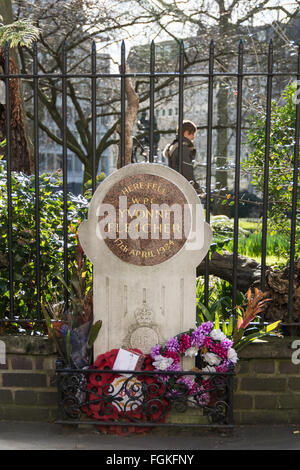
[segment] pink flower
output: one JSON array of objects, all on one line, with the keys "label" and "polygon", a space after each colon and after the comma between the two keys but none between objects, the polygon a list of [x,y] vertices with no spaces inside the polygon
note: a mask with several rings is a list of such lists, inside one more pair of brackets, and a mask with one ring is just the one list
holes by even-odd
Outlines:
[{"label": "pink flower", "polygon": [[172,350],[167,350],[164,354],[164,356],[168,358],[172,358],[175,364],[176,363],[180,361],[180,357],[178,353]]},{"label": "pink flower", "polygon": [[229,349],[233,346],[233,342],[230,340],[226,338],[225,340],[221,341],[221,344],[224,349]]},{"label": "pink flower", "polygon": [[215,344],[211,346],[213,347],[210,348],[212,352],[218,356],[223,359],[227,359],[228,355],[228,350],[224,348],[222,344],[218,343]]},{"label": "pink flower", "polygon": [[227,372],[229,370],[229,366],[230,362],[228,361],[224,361],[223,363],[216,367],[216,372],[223,373],[223,372]]},{"label": "pink flower", "polygon": [[207,337],[204,338],[203,345],[204,348],[209,349],[213,344],[213,342],[211,338],[207,336]]},{"label": "pink flower", "polygon": [[190,348],[191,344],[191,340],[190,336],[184,333],[180,337],[179,352],[183,354],[186,350]]}]

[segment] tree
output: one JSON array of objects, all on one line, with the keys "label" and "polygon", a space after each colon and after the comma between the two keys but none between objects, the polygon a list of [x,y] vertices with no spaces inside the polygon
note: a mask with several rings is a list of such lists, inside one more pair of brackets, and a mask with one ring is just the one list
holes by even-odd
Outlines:
[{"label": "tree", "polygon": [[[270,164],[268,190],[270,203],[268,216],[269,226],[269,230],[272,236],[272,231],[277,231],[290,236],[290,232],[293,184],[294,168],[294,158],[296,111],[295,97],[296,95],[296,85],[292,83],[286,87],[280,101],[276,100],[272,100],[271,112],[270,149]],[[252,117],[251,122],[251,130],[248,134],[248,141],[252,150],[243,164],[244,170],[250,173],[252,177],[252,184],[257,187],[258,191],[262,193],[264,184],[265,134],[265,113],[263,109],[259,109]],[[298,223],[296,226],[296,254],[300,255],[300,227]],[[298,209],[300,201],[300,193],[298,189]],[[298,188],[300,183],[300,176],[298,173]],[[283,253],[285,256],[289,253]]]},{"label": "tree", "polygon": [[[9,80],[10,90],[9,94],[10,112],[10,123],[9,123],[11,138],[10,137],[11,166],[12,170],[19,171],[29,174],[34,171],[33,154],[33,148],[28,133],[28,128],[26,120],[20,79],[14,78]],[[21,21],[13,22],[13,16],[11,0],[0,0],[0,14],[4,23],[0,27],[0,72],[3,73],[5,69],[5,57],[7,52],[9,52],[9,73],[14,74],[19,74],[18,58],[15,47],[29,45],[39,36],[39,30],[26,21]],[[3,141],[7,137],[6,108],[5,98],[0,104],[0,140]],[[11,46],[10,50],[7,49],[6,44]]]},{"label": "tree", "polygon": [[[38,47],[37,64],[40,72],[61,74],[66,66],[67,73],[82,74],[92,71],[92,60],[96,56],[94,73],[108,73],[108,57],[104,62],[95,51],[105,51],[105,45],[120,41],[128,33],[128,29],[134,28],[139,24],[145,24],[152,19],[146,15],[140,15],[128,7],[129,2],[114,2],[89,0],[84,2],[80,0],[72,0],[68,1],[56,0],[50,4],[40,0],[35,2],[31,15],[32,19],[42,32]],[[100,159],[107,148],[119,141],[115,133],[120,123],[120,80],[103,79],[96,82],[100,85],[96,97],[96,115],[101,131],[105,124],[105,131],[97,140],[95,149],[93,148],[91,94],[91,80],[68,78],[66,83],[67,103],[75,110],[75,116],[66,120],[66,148],[75,154],[84,165],[85,172],[84,181],[91,177],[93,164],[93,153],[95,153],[96,170]],[[41,111],[39,115],[39,127],[54,142],[63,145],[63,140],[61,136],[64,126],[62,111],[61,93],[62,87],[61,78],[47,76],[40,80],[38,95]],[[23,73],[31,73],[33,51],[29,48],[20,52]],[[17,14],[19,18],[25,17],[30,13],[31,5],[19,2]],[[26,102],[31,102],[33,89],[27,91]],[[45,118],[46,112],[54,127],[49,126]],[[28,106],[27,115],[33,120],[33,114]],[[32,81],[28,86],[33,87]],[[94,48],[91,46],[94,39]],[[65,53],[65,64],[63,57]]]},{"label": "tree", "polygon": [[[259,71],[266,61],[265,47],[260,40],[256,40],[254,23],[258,20],[264,23],[260,31],[273,28],[276,34],[283,39],[283,47],[288,52],[292,52],[294,48],[290,43],[281,26],[273,15],[274,26],[270,17],[270,21],[266,21],[267,14],[276,13],[278,19],[285,22],[296,17],[299,11],[297,2],[290,2],[287,6],[280,3],[276,4],[271,0],[252,0],[248,1],[240,0],[202,0],[188,3],[188,9],[185,1],[174,2],[173,0],[147,0],[140,3],[143,10],[157,19],[157,28],[155,32],[158,34],[162,31],[177,42],[182,37],[192,36],[197,37],[197,47],[203,57],[203,51],[207,51],[210,39],[214,38],[215,48],[215,72],[229,72],[236,67],[231,58],[236,57],[237,44],[239,39],[245,39],[245,56],[247,52],[247,68]],[[229,77],[222,77],[217,80],[218,86],[216,97],[216,147],[214,152],[216,157],[216,186],[222,196],[228,192],[228,180],[227,176],[229,140],[230,136],[229,131],[234,123],[234,113],[229,112],[232,101],[232,91],[236,86]],[[249,94],[245,111],[257,105],[257,99],[264,100],[263,91],[259,91],[259,98],[257,91],[252,90]],[[282,44],[279,50],[281,61],[285,55],[287,62],[292,60],[290,54],[283,54]],[[223,213],[225,206],[221,205],[217,211]],[[140,4],[139,0],[135,3]]]},{"label": "tree", "polygon": [[[30,15],[35,24],[42,29],[41,40],[39,44],[38,67],[41,72],[60,73],[62,69],[62,53],[64,49],[64,40],[67,59],[67,70],[71,73],[84,73],[91,71],[91,40],[95,39],[98,50],[105,51],[105,46],[129,37],[133,43],[135,35],[159,37],[162,31],[178,41],[178,37],[170,25],[179,24],[183,25],[182,33],[186,37],[192,33],[196,36],[197,47],[190,48],[190,54],[185,53],[186,71],[195,64],[203,62],[203,46],[207,47],[208,37],[213,34],[216,40],[216,70],[224,71],[228,70],[228,58],[235,38],[239,36],[241,25],[248,21],[270,4],[270,0],[245,2],[241,0],[233,0],[228,7],[222,0],[198,3],[189,5],[189,12],[185,12],[185,4],[161,1],[155,2],[151,0],[130,2],[102,1],[89,0],[85,2],[78,0],[55,0],[50,4],[37,0],[32,10],[30,3],[18,2],[17,18],[22,18]],[[68,102],[74,107],[76,115],[72,126],[68,117],[67,130],[67,148],[77,156],[85,166],[85,179],[90,178],[92,171],[93,139],[91,130],[92,124],[92,114],[90,104],[91,89],[85,86],[89,81],[85,78],[81,80],[67,79]],[[110,146],[118,143],[118,138],[115,133],[120,122],[120,94],[118,81],[108,81],[102,80],[101,96],[97,95],[97,119],[106,121],[106,131],[97,141],[95,153],[96,168],[102,155]],[[39,126],[52,140],[61,145],[63,141],[59,134],[63,127],[60,98],[61,88],[61,79],[45,77],[40,83],[39,96],[40,105],[47,111],[55,127],[51,129],[40,112]],[[217,99],[218,103],[217,140],[217,178],[222,188],[227,186],[226,173],[223,169],[226,165],[228,149],[228,118],[225,112],[228,108],[228,82],[225,78],[220,84]],[[133,84],[138,95],[140,110],[149,108],[149,90],[142,86],[142,80],[134,80]],[[33,56],[30,49],[21,51],[22,71],[30,74],[32,65],[27,56]],[[156,85],[156,91],[168,86],[173,80],[165,80]],[[96,73],[103,73],[103,65],[98,59]],[[28,116],[33,119],[33,113],[29,109]],[[80,91],[81,85],[86,87],[85,92]],[[26,99],[28,103],[32,95],[28,94]]]}]

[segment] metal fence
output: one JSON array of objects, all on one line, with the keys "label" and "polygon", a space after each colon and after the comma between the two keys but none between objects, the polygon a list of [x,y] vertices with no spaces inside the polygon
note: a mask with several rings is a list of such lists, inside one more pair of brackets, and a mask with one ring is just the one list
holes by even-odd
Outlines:
[{"label": "metal fence", "polygon": [[[157,79],[164,77],[172,77],[178,80],[179,170],[182,174],[182,124],[184,117],[184,83],[187,78],[202,77],[208,81],[207,100],[208,107],[206,128],[207,132],[206,153],[206,222],[210,222],[210,208],[212,193],[212,162],[213,154],[212,143],[213,121],[213,91],[216,80],[228,77],[235,79],[237,84],[235,143],[234,223],[233,276],[233,305],[236,305],[239,216],[238,218],[241,165],[241,142],[242,120],[243,82],[247,77],[261,77],[267,80],[266,90],[265,129],[265,153],[263,199],[261,262],[261,289],[265,287],[267,231],[268,227],[269,191],[271,112],[271,103],[274,77],[294,77],[298,82],[298,91],[300,82],[300,61],[298,53],[298,69],[292,72],[275,72],[273,64],[273,45],[271,41],[269,45],[267,70],[263,72],[245,71],[243,43],[239,42],[237,62],[238,67],[237,72],[215,72],[214,59],[214,44],[212,40],[209,50],[209,66],[207,72],[186,72],[184,62],[184,44],[180,43],[178,71],[162,73],[155,70],[155,48],[152,42],[150,53],[150,71],[126,74],[126,58],[124,41],[121,47],[121,65],[119,73],[96,73],[96,46],[94,42],[91,51],[91,70],[83,74],[72,74],[67,72],[67,60],[66,45],[62,48],[61,73],[41,73],[38,69],[37,53],[38,49],[36,43],[33,48],[33,63],[32,74],[11,74],[9,67],[10,53],[8,45],[5,46],[5,59],[4,74],[0,77],[6,84],[6,123],[7,199],[7,209],[8,215],[7,238],[8,273],[10,309],[8,315],[0,320],[15,321],[14,296],[14,273],[12,217],[14,208],[12,191],[11,150],[11,133],[10,82],[13,78],[33,80],[33,124],[35,175],[35,222],[36,260],[35,264],[37,309],[30,320],[42,321],[40,306],[41,294],[41,267],[40,223],[39,166],[39,135],[38,112],[40,104],[38,91],[41,79],[52,78],[61,79],[62,115],[62,133],[63,173],[62,191],[64,213],[63,220],[64,235],[63,239],[64,279],[68,284],[68,254],[67,173],[67,94],[68,80],[75,78],[85,79],[91,85],[92,175],[92,191],[96,190],[96,144],[97,122],[96,96],[98,83],[103,79],[116,79],[120,87],[120,120],[121,136],[120,140],[121,158],[121,167],[125,162],[126,93],[125,86],[126,77],[141,78],[149,82],[149,109],[150,121],[149,140],[150,144],[149,161],[154,162],[155,83]],[[295,245],[297,214],[297,199],[300,111],[300,103],[297,104],[295,131],[292,202],[290,214],[291,227],[290,236],[290,254],[288,316],[291,322],[293,311],[293,282],[295,270]],[[209,291],[210,259],[208,254],[205,260],[205,303],[208,303]]]},{"label": "metal fence", "polygon": [[167,372],[171,382],[184,381],[185,377],[192,376],[196,383],[202,384],[205,378],[208,385],[199,387],[197,391],[191,393],[185,384],[170,385],[161,380],[166,373],[161,371],[121,371],[92,369],[86,370],[71,369],[58,367],[56,370],[58,390],[58,409],[57,424],[75,424],[95,425],[100,430],[116,432],[116,427],[121,428],[121,433],[132,432],[148,431],[156,427],[224,428],[229,429],[234,426],[233,413],[233,384],[234,370],[224,373],[208,373],[204,374],[199,372]]}]

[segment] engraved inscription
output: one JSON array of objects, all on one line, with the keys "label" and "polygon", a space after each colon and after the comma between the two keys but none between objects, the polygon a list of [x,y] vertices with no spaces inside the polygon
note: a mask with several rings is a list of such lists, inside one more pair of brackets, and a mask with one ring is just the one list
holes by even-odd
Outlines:
[{"label": "engraved inscription", "polygon": [[191,226],[191,219],[187,201],[180,189],[173,183],[157,175],[145,174],[127,176],[111,187],[103,200],[98,221],[98,227],[106,244],[112,252],[122,260],[132,264],[143,266],[150,266],[162,263],[176,254],[183,246],[187,240],[186,236]]}]

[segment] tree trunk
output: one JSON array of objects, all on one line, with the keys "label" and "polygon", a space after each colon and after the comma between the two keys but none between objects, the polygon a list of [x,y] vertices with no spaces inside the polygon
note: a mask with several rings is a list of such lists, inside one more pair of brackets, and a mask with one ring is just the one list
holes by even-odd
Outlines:
[{"label": "tree trunk", "polygon": [[[125,91],[127,100],[127,104],[125,116],[125,156],[124,160],[126,165],[131,164],[131,159],[133,143],[132,135],[133,129],[134,124],[136,120],[139,104],[139,99],[137,94],[134,89],[132,81],[130,77],[125,77]],[[117,168],[121,168],[121,129],[119,125],[116,130],[120,136],[119,149]],[[126,62],[125,69],[126,74],[130,73],[129,67]]]},{"label": "tree trunk", "polygon": [[[222,81],[219,86],[219,89],[217,95],[217,122],[218,128],[217,132],[216,153],[216,188],[219,192],[220,195],[224,195],[228,193],[228,178],[227,171],[228,163],[228,128],[227,130],[228,122],[228,90],[226,81]],[[214,212],[217,215],[223,214],[228,216],[230,212],[228,205],[223,205],[222,203],[223,199],[215,199]]]},{"label": "tree trunk", "polygon": [[[217,95],[217,126],[218,126],[216,142],[216,188],[221,196],[228,193],[228,173],[227,175],[228,160],[228,78],[221,78],[219,82],[219,87]],[[221,72],[227,72],[229,67],[228,60],[228,53],[230,49],[231,25],[229,21],[230,16],[230,12],[226,9],[224,0],[217,0],[219,11],[219,28],[221,45],[223,54],[220,60]],[[223,206],[222,202],[225,200],[221,198],[220,199],[216,198],[214,202],[214,214],[223,214],[229,216],[230,210],[227,204]]]},{"label": "tree trunk", "polygon": [[266,308],[264,317],[266,320],[271,322],[279,320],[286,322],[289,320],[293,322],[300,322],[300,258],[295,262],[294,279],[294,284],[293,288],[294,293],[293,300],[293,314],[291,319],[288,318],[288,301],[289,279],[289,266],[285,267],[284,269],[275,271],[269,270],[266,271],[266,287],[265,289],[268,293],[268,298],[272,298],[272,302],[268,303]]},{"label": "tree trunk", "polygon": [[[260,281],[260,265],[255,260],[242,256],[238,256],[237,265],[237,288],[241,291],[245,292],[251,285]],[[222,254],[216,252],[212,253],[209,265],[209,273],[233,284],[233,254],[226,252]],[[203,276],[205,272],[205,263],[203,259],[201,264],[197,267],[197,276]]]},{"label": "tree trunk", "polygon": [[[25,108],[22,95],[21,87],[21,83],[19,79],[10,79],[10,111],[11,117],[10,122],[11,142],[10,140],[11,160],[11,170],[30,174],[34,172],[34,168],[33,147],[29,137],[27,123],[25,116]],[[4,24],[10,24],[14,22],[11,0],[0,0],[0,14],[2,15]],[[0,140],[2,141],[7,137],[6,126],[6,104],[0,103]],[[10,49],[10,63],[9,68],[10,73],[15,74],[20,73],[18,63],[18,57],[15,49]],[[0,49],[0,73],[3,73],[5,57],[3,48]]]},{"label": "tree trunk", "polygon": [[[275,271],[267,267],[265,277],[265,291],[268,298],[273,299],[266,306],[264,313],[264,319],[269,322],[273,322],[279,320],[286,322],[288,321],[288,300],[289,278],[289,268],[288,266],[280,270]],[[255,260],[242,256],[238,256],[237,263],[237,287],[240,291],[245,292],[251,287],[256,287],[260,288],[261,282],[261,267]],[[226,252],[222,254],[215,252],[212,254],[209,266],[209,273],[233,284],[233,254]],[[295,263],[294,284],[293,309],[292,322],[300,322],[300,257]],[[204,276],[205,272],[205,265],[204,261],[197,267],[197,276]]]}]

